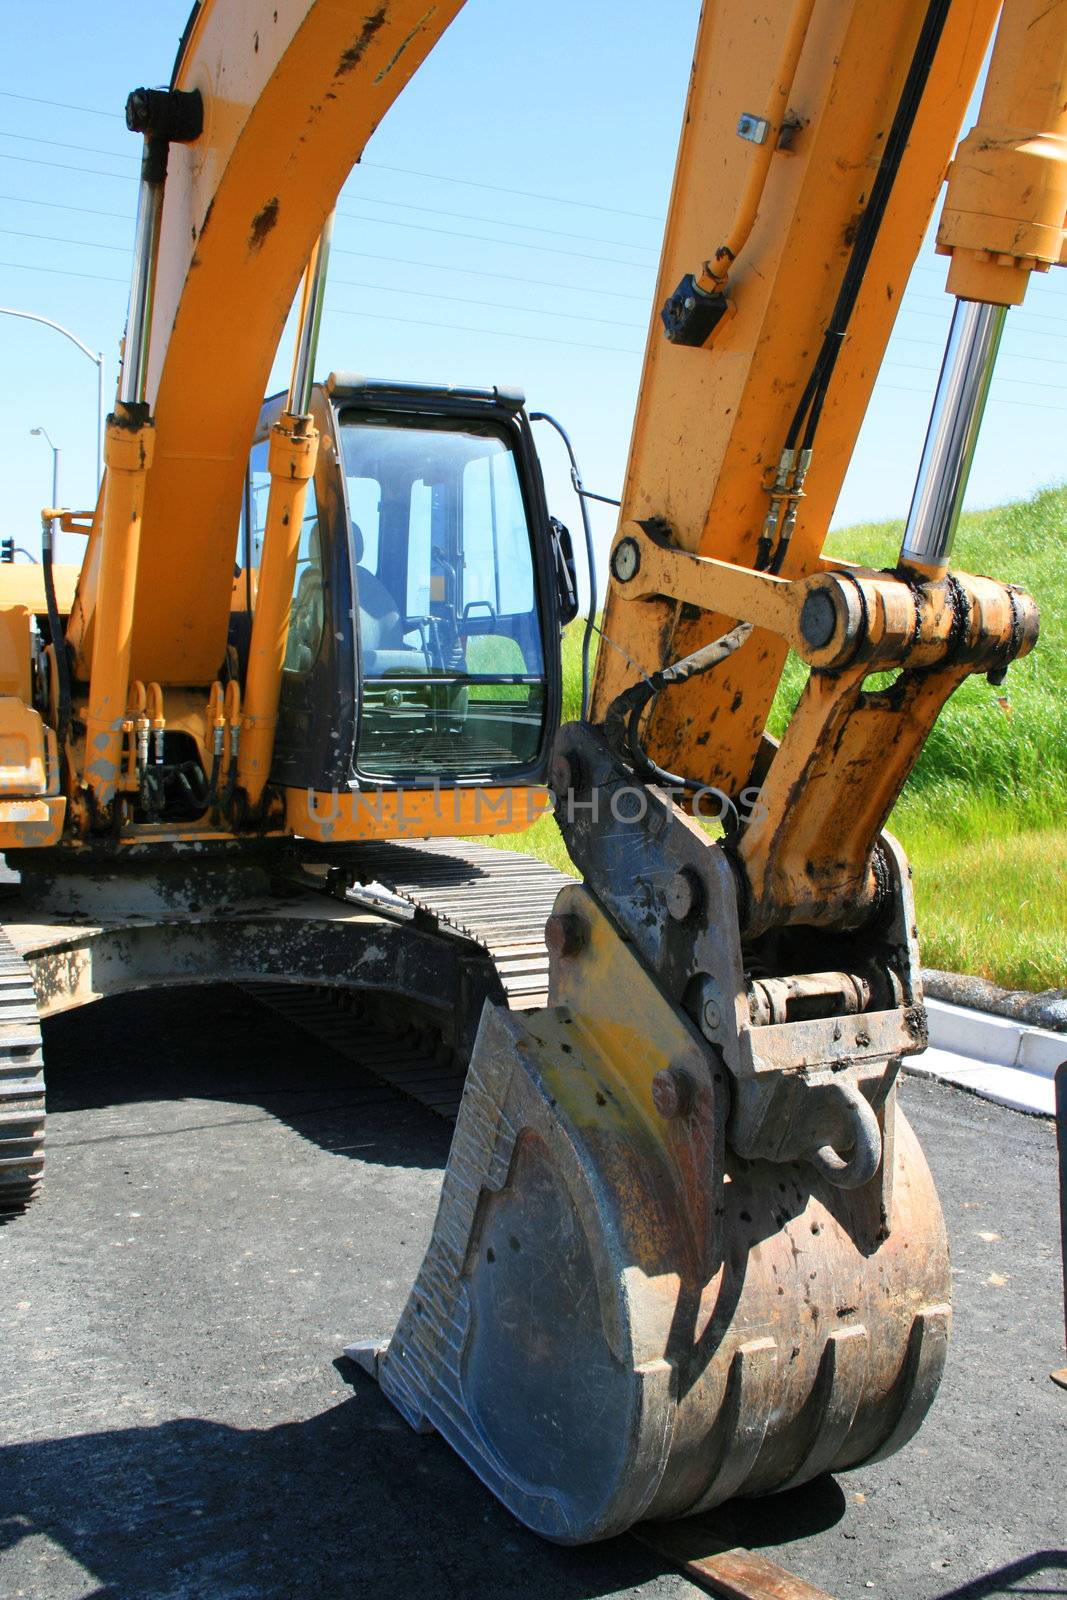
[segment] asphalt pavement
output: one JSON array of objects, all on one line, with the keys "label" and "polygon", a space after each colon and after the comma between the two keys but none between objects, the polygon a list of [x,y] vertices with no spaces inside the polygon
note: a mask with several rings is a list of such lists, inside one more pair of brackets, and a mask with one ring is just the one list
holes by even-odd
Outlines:
[{"label": "asphalt pavement", "polygon": [[[412,1434],[369,1379],[338,1356],[348,1340],[390,1332],[429,1237],[450,1127],[378,1084],[245,996],[222,989],[130,996],[47,1024],[50,1126],[47,1191],[26,1216],[0,1229],[0,1596],[52,1600],[242,1600],[251,1597],[585,1600],[622,1596],[675,1600],[699,1591],[631,1537],[575,1551],[545,1545],[515,1524],[438,1437]],[[1067,1594],[1066,1396],[1047,1375],[1064,1361],[1054,1134],[1051,1123],[987,1104],[939,1083],[908,1079],[902,1094],[938,1178],[954,1252],[955,1331],[946,1377],[933,1412],[915,1441],[890,1461],[731,1511],[736,1538],[836,1596],[936,1600]]]}]

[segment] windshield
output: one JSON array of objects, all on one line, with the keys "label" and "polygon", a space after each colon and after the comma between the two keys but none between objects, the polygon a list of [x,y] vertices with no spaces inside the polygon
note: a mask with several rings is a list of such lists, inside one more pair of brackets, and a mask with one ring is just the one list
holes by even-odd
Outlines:
[{"label": "windshield", "polygon": [[544,657],[530,532],[515,457],[504,437],[489,426],[467,421],[433,423],[346,413],[340,419],[358,605],[362,699],[357,765],[362,773],[379,777],[498,776],[533,763],[540,748],[546,699]]}]

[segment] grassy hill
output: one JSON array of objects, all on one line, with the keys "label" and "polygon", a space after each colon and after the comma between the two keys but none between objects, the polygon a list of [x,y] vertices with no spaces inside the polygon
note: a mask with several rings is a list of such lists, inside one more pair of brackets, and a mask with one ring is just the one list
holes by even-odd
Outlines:
[{"label": "grassy hill", "polygon": [[[970,679],[955,694],[936,725],[889,824],[913,860],[923,964],[985,976],[1007,987],[1036,989],[1067,985],[1067,485],[1041,492],[1030,500],[963,516],[952,556],[957,568],[1021,583],[1035,595],[1042,612],[1041,639],[1032,655],[1011,667],[1005,687],[994,691],[982,676]],[[877,567],[894,565],[901,540],[901,522],[855,526],[830,536],[831,554]],[[555,823],[547,817],[527,833],[498,841],[569,867]],[[564,641],[565,717],[578,715],[580,630],[572,625]],[[780,734],[804,682],[805,668],[792,657],[775,704],[770,728]]]}]

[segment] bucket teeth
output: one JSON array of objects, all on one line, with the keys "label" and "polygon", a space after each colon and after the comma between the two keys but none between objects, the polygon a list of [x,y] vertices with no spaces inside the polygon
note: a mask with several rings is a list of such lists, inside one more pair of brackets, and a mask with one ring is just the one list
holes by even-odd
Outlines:
[{"label": "bucket teeth", "polygon": [[[936,1391],[947,1343],[947,1248],[932,1179],[894,1098],[885,1107],[896,1222],[888,1233],[880,1207],[881,1182],[845,1191],[804,1163],[742,1160],[726,1152],[729,1086],[699,1036],[657,993],[631,951],[612,938],[610,976],[599,1012],[560,1004],[523,1017],[487,1005],[468,1072],[431,1242],[392,1340],[349,1348],[413,1428],[438,1430],[514,1515],[543,1536],[568,1544],[608,1537],[641,1520],[694,1515],[737,1495],[765,1494],[898,1448],[918,1426]],[[661,1092],[665,1072],[686,1086],[685,1095]]]}]

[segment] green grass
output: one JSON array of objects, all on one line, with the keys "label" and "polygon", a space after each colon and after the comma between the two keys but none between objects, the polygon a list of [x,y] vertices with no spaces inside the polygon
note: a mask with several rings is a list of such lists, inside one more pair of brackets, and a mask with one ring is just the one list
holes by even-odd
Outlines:
[{"label": "green grass", "polygon": [[[1019,582],[1034,594],[1042,613],[1041,639],[1032,655],[1011,667],[1004,688],[994,691],[980,675],[965,682],[943,711],[888,825],[904,844],[913,864],[923,964],[984,976],[1010,989],[1067,986],[1067,485],[1042,491],[1030,500],[963,516],[952,558],[957,568]],[[901,540],[901,522],[855,526],[830,536],[829,554],[877,567],[894,565]],[[553,820],[547,816],[525,834],[501,838],[499,844],[524,849],[566,870],[572,870]],[[580,626],[572,624],[564,639],[564,716],[577,716],[580,690]],[[772,711],[770,730],[780,735],[806,679],[802,663],[791,657]]]}]

